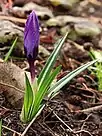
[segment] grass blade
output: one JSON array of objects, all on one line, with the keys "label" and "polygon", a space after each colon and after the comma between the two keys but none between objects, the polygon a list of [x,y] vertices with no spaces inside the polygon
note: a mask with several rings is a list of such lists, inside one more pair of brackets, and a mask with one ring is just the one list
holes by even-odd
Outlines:
[{"label": "grass blade", "polygon": [[11,54],[16,44],[18,38],[17,36],[13,43],[10,49],[6,55],[4,59],[5,63],[7,61]]}]

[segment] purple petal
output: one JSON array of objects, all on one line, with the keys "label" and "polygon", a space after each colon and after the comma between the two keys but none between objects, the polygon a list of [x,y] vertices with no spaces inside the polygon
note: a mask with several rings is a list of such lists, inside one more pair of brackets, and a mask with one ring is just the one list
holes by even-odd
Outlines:
[{"label": "purple petal", "polygon": [[38,18],[34,11],[32,11],[29,16],[26,23],[25,27],[24,36],[24,47],[25,53],[27,57],[27,59],[35,60],[38,54],[38,50],[39,40],[39,23]]},{"label": "purple petal", "polygon": [[32,11],[27,19],[26,26],[25,24],[24,39],[24,49],[26,56],[27,57],[30,69],[32,83],[33,83],[35,76],[35,69],[34,62],[38,54],[39,37],[39,23],[38,18],[34,11]]}]

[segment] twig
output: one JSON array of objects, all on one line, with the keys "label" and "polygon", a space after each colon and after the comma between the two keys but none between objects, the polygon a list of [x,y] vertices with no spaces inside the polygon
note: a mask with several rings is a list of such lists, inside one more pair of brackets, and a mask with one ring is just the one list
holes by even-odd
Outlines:
[{"label": "twig", "polygon": [[69,132],[73,132],[73,131],[62,119],[53,111],[53,113],[58,119],[59,120],[71,131]]},{"label": "twig", "polygon": [[82,129],[84,130],[75,131],[68,126],[57,114],[53,111],[53,114],[66,126],[69,130],[69,131],[77,136],[78,136],[78,134],[83,132],[86,133],[87,133],[91,136],[92,136],[90,132],[86,130]]},{"label": "twig", "polygon": [[3,16],[0,15],[0,20],[5,20],[3,19],[8,20],[15,22],[17,22],[25,24],[26,20],[27,19],[18,18],[10,16],[8,17],[9,16],[5,16],[1,15]]},{"label": "twig", "polygon": [[20,136],[21,136],[21,133],[18,132],[14,130],[3,125],[2,126],[2,127],[10,131],[19,135]]},{"label": "twig", "polygon": [[79,136],[73,131],[74,130],[70,128],[59,116],[53,111],[53,113],[58,119],[59,120],[68,128],[70,132],[71,132],[77,136]]},{"label": "twig", "polygon": [[[81,130],[83,130],[86,122],[92,114],[89,114],[84,121],[81,127]],[[82,136],[82,134],[79,135]]]},{"label": "twig", "polygon": [[88,134],[90,134],[88,135],[93,136],[89,131],[85,130],[78,130],[80,131],[76,131],[73,133],[78,134],[83,132]]},{"label": "twig", "polygon": [[[45,126],[42,125],[40,122],[39,124],[42,128],[49,132],[52,136],[55,136],[54,132],[44,123]],[[45,127],[46,126],[46,127]]]},{"label": "twig", "polygon": [[14,89],[24,94],[24,91],[18,88],[17,88],[14,86],[1,82],[0,83],[1,85],[9,87]]},{"label": "twig", "polygon": [[21,136],[25,136],[25,135],[35,120],[39,115],[44,107],[45,107],[45,103],[35,116],[29,124],[24,131]]},{"label": "twig", "polygon": [[34,121],[35,121],[36,117],[35,116],[29,124],[24,131],[21,136],[24,136],[27,132],[29,128],[30,128]]},{"label": "twig", "polygon": [[77,111],[77,112],[84,113],[88,114],[88,113],[100,110],[102,110],[102,105],[98,105],[100,106],[97,106],[89,108],[82,110]]}]

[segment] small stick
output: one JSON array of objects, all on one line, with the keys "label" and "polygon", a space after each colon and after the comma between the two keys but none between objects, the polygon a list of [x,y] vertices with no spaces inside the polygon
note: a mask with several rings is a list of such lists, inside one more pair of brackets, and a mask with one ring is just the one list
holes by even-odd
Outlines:
[{"label": "small stick", "polygon": [[21,136],[21,133],[18,132],[14,130],[3,125],[2,126],[2,127],[10,131],[19,135],[20,136]]},{"label": "small stick", "polygon": [[59,120],[71,131],[69,132],[73,132],[73,131],[62,119],[54,112],[53,113],[58,119]]},{"label": "small stick", "polygon": [[19,91],[19,92],[24,94],[24,91],[18,88],[17,88],[14,86],[1,82],[0,83],[0,84],[14,89],[18,91]]},{"label": "small stick", "polygon": [[25,135],[35,120],[39,115],[42,110],[45,106],[45,104],[44,104],[35,116],[32,120],[28,125],[24,131],[21,135],[21,136],[25,136]]},{"label": "small stick", "polygon": [[[92,114],[89,114],[84,121],[81,127],[81,130],[83,130],[86,122]],[[82,133],[79,135],[82,136]]]},{"label": "small stick", "polygon": [[8,17],[9,16],[0,15],[0,20],[7,20],[15,22],[17,22],[25,24],[26,20],[27,19],[18,18],[10,16]]},{"label": "small stick", "polygon": [[[52,136],[55,136],[54,132],[51,130],[51,128],[50,128],[44,123],[45,126],[42,125],[40,122],[39,124],[44,129],[49,132]],[[46,127],[45,127],[46,126]]]},{"label": "small stick", "polygon": [[87,133],[91,136],[92,136],[90,132],[86,130],[72,131],[74,130],[70,128],[58,115],[53,111],[53,114],[66,126],[70,131],[71,132],[77,136],[78,136],[78,134],[83,132],[86,133]]},{"label": "small stick", "polygon": [[100,110],[102,110],[102,105],[98,105],[100,106],[97,106],[89,108],[82,110],[81,110],[76,111],[80,113],[84,113],[88,114],[88,113]]},{"label": "small stick", "polygon": [[89,131],[85,130],[81,130],[73,132],[76,134],[84,132],[85,133],[90,134],[88,135],[93,136]]},{"label": "small stick", "polygon": [[70,132],[71,132],[77,136],[78,136],[66,123],[53,111],[53,113],[58,119],[59,120],[68,128]]},{"label": "small stick", "polygon": [[21,136],[25,136],[25,134],[26,134],[28,130],[31,126],[35,120],[36,118],[35,116],[29,124],[21,135]]}]

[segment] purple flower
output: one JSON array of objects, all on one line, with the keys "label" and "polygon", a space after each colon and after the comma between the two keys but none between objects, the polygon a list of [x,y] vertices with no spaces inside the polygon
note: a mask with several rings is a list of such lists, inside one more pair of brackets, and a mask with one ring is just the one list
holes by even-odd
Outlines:
[{"label": "purple flower", "polygon": [[24,36],[24,50],[28,61],[30,68],[32,82],[34,80],[35,76],[35,72],[34,61],[35,61],[38,54],[39,37],[39,23],[38,18],[34,11],[32,11],[27,19],[25,27]]}]

